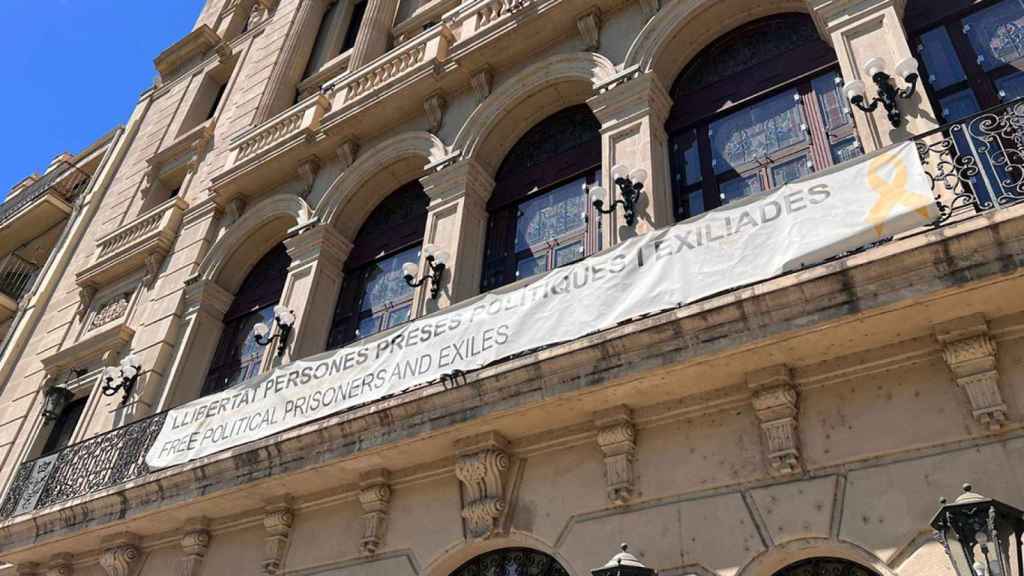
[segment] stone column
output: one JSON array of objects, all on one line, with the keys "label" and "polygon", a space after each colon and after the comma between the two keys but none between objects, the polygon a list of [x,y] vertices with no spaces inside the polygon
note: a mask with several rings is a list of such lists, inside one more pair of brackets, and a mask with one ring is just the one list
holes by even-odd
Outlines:
[{"label": "stone column", "polygon": [[396,14],[398,6],[398,0],[367,0],[367,5],[360,28],[357,35],[350,59],[349,70],[355,70],[383,54],[387,51],[390,33]]},{"label": "stone column", "polygon": [[450,253],[449,262],[442,281],[442,288],[437,300],[431,299],[426,286],[420,288],[416,298],[416,315],[428,313],[473,296],[479,293],[486,235],[487,216],[486,201],[494,187],[493,179],[476,160],[468,159],[438,167],[435,172],[420,180],[430,200],[426,230],[424,236],[424,245],[431,244]]},{"label": "stone column", "polygon": [[[916,55],[911,51],[902,21],[906,0],[877,0],[870,2],[855,0],[806,0],[820,33],[835,49],[844,81],[862,79],[867,87],[867,98],[871,100],[877,93],[877,87],[863,69],[865,62],[874,57],[881,57],[887,62],[889,75],[894,75],[895,64],[905,58]],[[911,135],[922,133],[937,126],[936,117],[925,94],[924,88],[919,81],[916,93],[910,100],[901,100],[899,104],[904,120],[899,128],[894,128],[887,118],[885,109],[880,105],[872,114],[865,113],[848,104],[854,113],[860,139],[865,151],[869,152],[906,139]],[[899,88],[905,85],[901,78],[893,78]]]},{"label": "stone column", "polygon": [[323,351],[331,325],[335,305],[343,280],[342,267],[352,248],[352,242],[341,236],[333,226],[326,225],[309,228],[284,242],[292,260],[281,301],[296,314],[296,322],[284,361],[301,358]]},{"label": "stone column", "polygon": [[173,360],[167,381],[170,385],[166,388],[159,409],[165,409],[198,397],[217,346],[223,327],[223,317],[233,300],[233,295],[211,280],[203,280],[193,279],[187,284],[185,292],[185,304],[184,327],[180,339],[181,343]]},{"label": "stone column", "polygon": [[602,143],[602,183],[609,193],[609,204],[620,198],[619,191],[611,180],[611,168],[617,164],[624,164],[631,169],[642,168],[648,172],[648,178],[637,209],[638,221],[634,229],[625,226],[621,206],[615,213],[602,217],[605,242],[604,248],[636,235],[674,223],[674,216],[665,124],[671,105],[671,98],[654,73],[641,74],[638,69],[633,68],[619,74],[598,87],[598,94],[587,101],[601,123]]},{"label": "stone column", "polygon": [[257,121],[262,122],[288,107],[292,102],[297,84],[301,80],[314,45],[320,24],[330,0],[300,0],[297,11],[283,47],[279,53],[279,58],[269,80],[257,113]]}]

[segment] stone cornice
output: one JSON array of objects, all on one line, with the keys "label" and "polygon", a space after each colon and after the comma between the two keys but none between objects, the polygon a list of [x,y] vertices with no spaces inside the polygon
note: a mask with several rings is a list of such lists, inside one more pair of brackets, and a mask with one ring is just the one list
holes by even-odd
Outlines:
[{"label": "stone cornice", "polygon": [[204,55],[222,42],[218,34],[206,24],[200,26],[170,47],[165,50],[154,60],[154,64],[163,79],[167,79],[173,76],[183,64],[198,56]]},{"label": "stone cornice", "polygon": [[[629,382],[633,387],[656,386],[655,380],[678,382],[681,373],[696,362],[728,361],[733,353],[751,354],[812,331],[815,340],[822,340],[839,324],[919,320],[921,326],[903,325],[905,337],[912,338],[932,331],[917,305],[942,295],[952,307],[963,294],[965,284],[980,288],[1000,282],[1021,282],[1024,255],[1024,206],[1016,206],[915,235],[852,256],[767,281],[466,374],[469,385],[453,388],[434,383],[396,397],[357,408],[242,447],[154,473],[122,486],[0,524],[0,554],[15,561],[29,561],[51,541],[84,538],[114,524],[128,530],[132,523],[197,496],[194,478],[202,476],[204,497],[258,483],[264,490],[279,490],[288,475],[321,474],[329,466],[350,467],[368,450],[381,459],[388,446],[416,437],[422,446],[478,430],[511,409],[572,400],[575,392],[588,391],[588,397],[596,397],[606,384]],[[692,381],[685,394],[707,392],[732,383],[716,382],[707,389]],[[609,358],[606,347],[614,342],[615,356]],[[663,378],[641,378],[656,370]],[[353,437],[372,438],[372,442],[352,442]],[[460,453],[476,446],[460,446]]]}]

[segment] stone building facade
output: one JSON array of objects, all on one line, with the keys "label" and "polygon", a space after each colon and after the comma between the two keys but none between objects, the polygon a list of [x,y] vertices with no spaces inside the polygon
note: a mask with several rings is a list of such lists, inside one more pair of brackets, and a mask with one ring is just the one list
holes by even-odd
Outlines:
[{"label": "stone building facade", "polygon": [[[1007,503],[1023,503],[1024,220],[1018,71],[1024,10],[1018,0],[361,0],[208,0],[192,32],[155,58],[159,80],[142,94],[124,129],[95,147],[82,217],[71,220],[20,319],[9,331],[0,365],[0,473],[6,492],[0,511],[0,554],[6,573],[105,576],[316,575],[583,574],[605,563],[624,540],[643,563],[666,575],[771,576],[781,574],[929,575],[952,572],[927,525],[940,496],[954,496],[964,480]],[[935,183],[942,221],[818,264],[460,374],[460,382],[437,381],[227,450],[156,471],[143,458],[170,409],[303,358],[377,334],[754,193],[911,139]],[[843,84],[862,78],[870,98],[877,92],[868,62],[883,57],[885,71],[913,55],[922,76],[894,119],[884,105],[864,112],[845,99]],[[616,164],[648,172],[635,226],[592,208],[588,194],[603,182],[610,186]],[[427,269],[426,247],[449,253],[437,295],[402,283],[401,265],[414,260]],[[279,305],[295,316],[284,348],[257,345],[251,335],[257,321],[272,323]]]}]

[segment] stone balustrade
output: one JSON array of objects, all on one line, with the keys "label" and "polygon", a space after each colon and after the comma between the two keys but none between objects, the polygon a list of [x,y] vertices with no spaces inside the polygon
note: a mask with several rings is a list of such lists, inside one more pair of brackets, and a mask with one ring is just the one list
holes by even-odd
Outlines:
[{"label": "stone balustrade", "polygon": [[468,5],[464,9],[460,9],[456,16],[456,20],[460,29],[460,38],[468,38],[480,31],[511,15],[525,8],[531,4],[533,0],[482,0]]},{"label": "stone balustrade", "polygon": [[271,150],[282,142],[289,141],[296,135],[311,135],[320,127],[321,118],[330,110],[331,104],[330,99],[322,94],[317,94],[300,102],[252,130],[242,133],[231,146],[229,155],[228,166],[233,166],[242,163]]}]

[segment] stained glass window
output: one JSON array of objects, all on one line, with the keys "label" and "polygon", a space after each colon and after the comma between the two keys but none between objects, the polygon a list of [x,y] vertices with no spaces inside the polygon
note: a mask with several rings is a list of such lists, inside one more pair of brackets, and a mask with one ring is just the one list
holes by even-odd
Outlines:
[{"label": "stained glass window", "polygon": [[[812,20],[807,16],[790,14],[753,22],[716,41],[699,54],[675,82],[672,91],[676,101],[667,124],[670,135],[670,157],[677,219],[685,219],[731,201],[768,191],[807,176],[813,172],[854,158],[863,153],[848,106],[841,92],[842,79],[836,69],[834,52],[817,37]],[[751,65],[741,66],[715,62],[711,54],[749,54]],[[786,40],[763,34],[765,30],[785,31]],[[715,77],[715,86],[701,89],[702,78]],[[693,73],[692,66],[717,70]],[[776,54],[772,59],[761,59],[759,54]]]},{"label": "stained glass window", "polygon": [[487,241],[481,286],[484,291],[577,261],[597,248],[601,232],[589,223],[597,222],[587,196],[588,190],[599,183],[600,143],[599,125],[587,105],[569,107],[556,113],[529,129],[507,154],[497,172],[495,191],[490,203]]},{"label": "stained glass window", "polygon": [[414,289],[405,282],[402,267],[407,262],[420,263],[422,239],[426,224],[428,199],[418,181],[413,181],[387,196],[373,211],[361,227],[346,265],[345,278],[336,307],[327,348],[334,348],[396,326],[411,319]]},{"label": "stained glass window", "polygon": [[993,3],[976,3],[973,7],[959,9],[952,4],[939,6],[920,0],[912,14],[911,25],[923,15],[939,13],[937,17],[930,18],[924,30],[916,30],[918,56],[921,62],[924,86],[943,122],[953,122],[992,106],[1024,96],[1024,75],[1020,71],[1024,64],[1024,0],[1004,0]]},{"label": "stained glass window", "polygon": [[253,326],[261,322],[271,327],[274,318],[273,307],[278,304],[285,282],[290,261],[284,246],[279,244],[265,255],[252,269],[244,280],[224,318],[224,326],[201,394],[205,395],[215,393],[241,382],[258,374],[266,348],[258,345],[253,337]]}]

